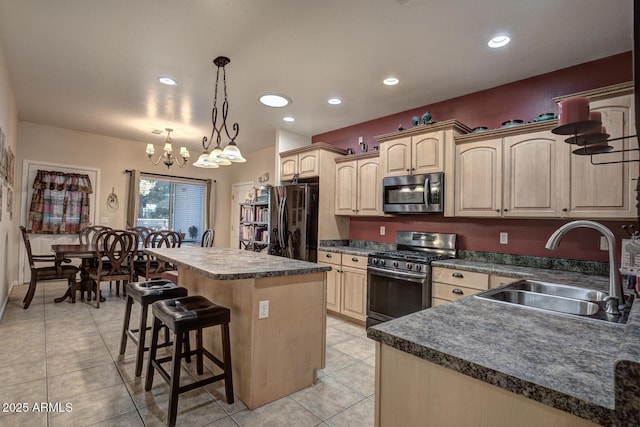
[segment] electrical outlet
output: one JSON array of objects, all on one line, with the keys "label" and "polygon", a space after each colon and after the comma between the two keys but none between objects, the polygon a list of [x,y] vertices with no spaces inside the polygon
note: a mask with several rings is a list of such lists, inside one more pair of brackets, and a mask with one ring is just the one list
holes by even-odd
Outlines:
[{"label": "electrical outlet", "polygon": [[263,301],[259,301],[259,309],[258,318],[260,319],[264,319],[269,317],[269,303],[268,299]]},{"label": "electrical outlet", "polygon": [[600,236],[600,250],[607,251],[608,251],[608,243],[605,237],[606,236]]},{"label": "electrical outlet", "polygon": [[506,232],[500,232],[500,238],[499,236],[500,242],[500,244],[508,244],[508,233]]},{"label": "electrical outlet", "polygon": [[386,230],[385,226],[380,226],[379,230],[379,234],[382,236],[384,236],[386,232]]}]

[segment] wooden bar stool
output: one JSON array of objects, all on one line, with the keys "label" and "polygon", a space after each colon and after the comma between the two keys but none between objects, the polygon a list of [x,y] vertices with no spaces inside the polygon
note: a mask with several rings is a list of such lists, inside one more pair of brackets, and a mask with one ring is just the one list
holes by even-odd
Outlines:
[{"label": "wooden bar stool", "polygon": [[[187,297],[164,300],[153,303],[152,308],[154,319],[145,387],[146,392],[152,389],[155,368],[170,387],[170,393],[167,426],[175,426],[177,414],[178,398],[179,394],[222,380],[225,382],[226,400],[228,404],[234,403],[229,333],[230,309],[215,304],[201,296],[189,296]],[[220,374],[212,376],[180,387],[180,376],[181,358],[188,355],[196,355],[198,375],[203,375],[203,354],[224,371]],[[213,326],[221,326],[223,360],[219,359],[203,347],[202,329]],[[158,343],[159,330],[164,323],[175,335],[173,346],[173,355],[161,358],[156,358]],[[182,352],[183,342],[192,330],[196,330],[196,349]],[[171,361],[171,373],[167,372],[160,364]]]},{"label": "wooden bar stool", "polygon": [[[139,377],[142,372],[143,358],[144,352],[150,348],[145,346],[146,331],[152,327],[147,327],[147,316],[149,306],[156,301],[187,296],[188,292],[186,288],[178,287],[169,280],[158,279],[149,281],[128,283],[126,287],[127,302],[126,306],[119,353],[122,356],[125,352],[128,337],[136,344],[137,348],[135,371],[135,376]],[[137,329],[133,328],[129,329],[132,306],[134,301],[141,305],[141,311],[139,325]],[[160,346],[166,346],[170,345],[167,332],[165,343]],[[188,347],[188,341],[184,344]]]}]

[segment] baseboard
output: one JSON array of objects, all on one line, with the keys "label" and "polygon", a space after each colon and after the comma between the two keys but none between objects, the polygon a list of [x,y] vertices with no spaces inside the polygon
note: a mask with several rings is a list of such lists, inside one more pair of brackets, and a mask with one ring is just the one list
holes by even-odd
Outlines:
[{"label": "baseboard", "polygon": [[9,297],[11,294],[14,286],[16,282],[12,281],[0,308],[0,320],[2,319],[6,308],[8,303]]}]

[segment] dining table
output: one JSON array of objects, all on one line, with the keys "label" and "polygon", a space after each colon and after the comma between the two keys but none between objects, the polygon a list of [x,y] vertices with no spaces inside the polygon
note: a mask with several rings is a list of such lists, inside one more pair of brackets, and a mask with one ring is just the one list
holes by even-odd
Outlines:
[{"label": "dining table", "polygon": [[[80,290],[88,292],[88,299],[91,299],[91,291],[93,288],[93,281],[88,276],[87,269],[96,258],[96,249],[94,244],[55,244],[50,247],[55,255],[55,262],[56,266],[61,274],[62,263],[71,258],[81,259],[80,278]],[[70,298],[72,303],[76,303],[75,286],[69,286],[63,296],[54,299],[55,304]],[[81,292],[81,298],[84,299],[84,292]],[[101,297],[101,302],[104,301],[104,297]]]}]

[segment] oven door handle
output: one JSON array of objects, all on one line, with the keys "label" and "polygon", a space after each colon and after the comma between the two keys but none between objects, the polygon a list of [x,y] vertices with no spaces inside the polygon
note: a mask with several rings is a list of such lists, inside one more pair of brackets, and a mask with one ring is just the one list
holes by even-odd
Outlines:
[{"label": "oven door handle", "polygon": [[429,210],[430,198],[430,191],[429,176],[427,176],[426,178],[425,176],[424,189],[424,204],[427,211]]},{"label": "oven door handle", "polygon": [[383,269],[377,267],[367,266],[367,272],[372,272],[384,276],[394,278],[403,279],[407,279],[412,281],[421,282],[428,276],[424,274],[405,272],[391,271]]}]

